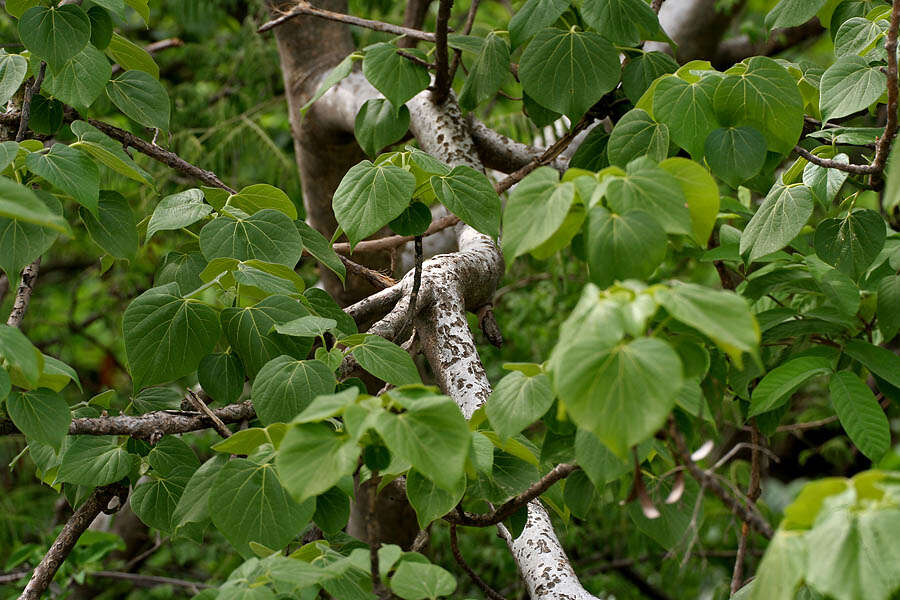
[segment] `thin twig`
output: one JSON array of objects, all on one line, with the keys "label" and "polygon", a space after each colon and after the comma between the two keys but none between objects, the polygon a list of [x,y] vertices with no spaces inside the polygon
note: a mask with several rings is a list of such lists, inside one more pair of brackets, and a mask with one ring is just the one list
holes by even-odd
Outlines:
[{"label": "thin twig", "polygon": [[[466,20],[461,33],[464,35],[469,35],[472,29],[476,15],[481,0],[472,0]],[[461,60],[461,50],[455,49],[450,67],[449,78],[450,82],[452,83]]]},{"label": "thin twig", "polygon": [[489,600],[507,600],[504,596],[497,592],[472,569],[465,560],[459,548],[456,528],[456,524],[450,523],[450,548],[455,560],[474,582],[484,593]]},{"label": "thin twig", "polygon": [[[408,236],[394,235],[375,239],[363,241],[357,244],[352,251],[354,253],[368,253],[388,251],[415,240],[415,236]],[[428,228],[421,236],[427,237],[460,223],[460,219],[454,215],[448,215],[432,222]],[[332,245],[335,252],[339,254],[351,254],[350,243],[343,242]]]},{"label": "thin twig", "polygon": [[890,23],[886,38],[885,48],[887,55],[887,88],[888,98],[886,123],[883,135],[878,139],[872,165],[878,172],[884,169],[893,138],[897,130],[898,92],[898,65],[897,61],[898,29],[900,29],[900,2],[894,2],[892,7]]},{"label": "thin twig", "polygon": [[414,243],[415,260],[413,286],[411,293],[407,319],[408,325],[411,325],[417,313],[417,306],[419,290],[420,290],[423,258],[423,250],[422,235],[415,236]]},{"label": "thin twig", "polygon": [[795,146],[794,151],[802,157],[814,164],[826,168],[831,168],[847,172],[853,174],[871,174],[878,171],[874,165],[861,165],[842,162],[831,159],[825,159],[817,156],[811,153],[799,146]]},{"label": "thin twig", "polygon": [[190,404],[196,409],[208,417],[213,424],[213,427],[222,438],[227,438],[231,436],[231,432],[220,418],[208,407],[206,403],[191,390],[187,390],[187,398]]},{"label": "thin twig", "polygon": [[[760,478],[760,435],[759,430],[754,419],[751,426],[751,474],[747,496],[753,506],[761,493]],[[731,594],[733,595],[742,587],[744,564],[749,537],[749,525],[745,520],[742,524],[737,554],[736,556],[731,584]]]},{"label": "thin twig", "polygon": [[46,63],[41,61],[39,72],[30,85],[25,88],[18,128],[15,141],[20,143],[25,137],[29,122],[33,96],[39,91],[45,76],[46,68]]},{"label": "thin twig", "polygon": [[434,63],[431,63],[422,59],[415,55],[402,49],[397,49],[397,54],[407,59],[416,64],[422,66],[427,69],[434,69],[438,66]]},{"label": "thin twig", "polygon": [[280,25],[298,16],[307,15],[357,26],[382,32],[405,36],[422,41],[435,42],[435,34],[393,24],[361,18],[346,14],[338,13],[313,7],[303,0],[297,4],[292,10],[264,24],[257,29],[257,33],[262,33]]},{"label": "thin twig", "polygon": [[440,0],[436,21],[435,46],[435,54],[436,72],[432,97],[433,102],[438,105],[442,104],[448,96],[452,81],[450,77],[449,57],[447,39],[449,22],[453,0]]},{"label": "thin twig", "polygon": [[381,580],[379,558],[378,554],[381,544],[379,538],[379,524],[376,513],[377,512],[378,480],[378,469],[373,469],[370,481],[368,515],[366,526],[366,534],[370,552],[370,564],[371,578],[373,585],[373,590],[378,598],[384,597],[384,586]]},{"label": "thin twig", "polygon": [[64,526],[59,535],[34,571],[19,600],[38,600],[48,588],[54,576],[77,542],[81,535],[101,512],[106,512],[110,501],[115,497],[119,497],[120,502],[119,506],[123,505],[127,488],[119,484],[113,484],[96,488],[83,505],[78,508]]},{"label": "thin twig", "polygon": [[495,525],[505,520],[529,502],[541,495],[557,482],[567,477],[581,467],[573,464],[564,463],[558,465],[526,490],[506,502],[491,512],[482,514],[475,514],[462,511],[458,508],[444,517],[448,522],[468,526],[485,527]]},{"label": "thin twig", "polygon": [[349,274],[355,275],[363,279],[379,290],[389,288],[398,282],[387,275],[359,264],[351,260],[344,256],[339,254],[339,257],[345,266]]},{"label": "thin twig", "polygon": [[16,293],[13,307],[8,319],[7,325],[16,328],[20,327],[30,302],[36,280],[39,272],[41,257],[39,257],[24,268],[21,274],[21,280]]},{"label": "thin twig", "polygon": [[205,583],[189,581],[167,577],[148,575],[133,573],[113,571],[95,571],[88,574],[89,576],[103,578],[129,581],[139,586],[147,587],[151,587],[163,585],[169,585],[186,588],[190,589],[196,593],[200,590],[216,587]]}]

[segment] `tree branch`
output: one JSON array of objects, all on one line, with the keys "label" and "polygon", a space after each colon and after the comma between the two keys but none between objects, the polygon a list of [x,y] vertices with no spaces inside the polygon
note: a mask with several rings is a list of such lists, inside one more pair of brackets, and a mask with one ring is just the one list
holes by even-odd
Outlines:
[{"label": "tree branch", "polygon": [[830,159],[825,159],[817,156],[811,153],[799,146],[795,146],[794,151],[799,155],[814,164],[826,168],[831,168],[847,172],[853,174],[871,174],[878,171],[874,165],[863,165],[851,164]]},{"label": "tree branch", "polygon": [[88,576],[101,578],[114,579],[132,582],[136,585],[146,587],[152,587],[164,585],[169,585],[187,588],[197,593],[201,590],[216,587],[211,585],[199,582],[188,581],[174,578],[116,571],[95,571],[89,573]]},{"label": "tree branch", "polygon": [[799,26],[773,30],[765,41],[754,41],[748,36],[744,35],[722,41],[719,45],[711,62],[716,68],[724,69],[751,56],[771,56],[803,43],[812,41],[825,30],[817,18],[813,19]]},{"label": "tree branch", "polygon": [[109,503],[115,496],[120,499],[119,506],[123,506],[128,489],[119,484],[113,484],[96,488],[83,505],[79,507],[68,521],[40,563],[35,569],[19,600],[38,600],[48,588],[54,576],[73,548],[81,535],[99,514],[106,511]]},{"label": "tree branch", "polygon": [[447,97],[451,85],[448,48],[447,42],[448,26],[453,0],[440,0],[436,22],[435,45],[435,51],[436,73],[432,95],[433,102],[438,105],[443,104]]},{"label": "tree branch", "polygon": [[884,132],[877,142],[872,166],[880,172],[884,168],[897,127],[898,99],[898,64],[897,59],[898,29],[900,29],[900,2],[894,2],[892,7],[890,23],[886,38],[885,49],[887,53],[887,88],[888,98],[886,124]]},{"label": "tree branch", "polygon": [[463,557],[458,545],[456,525],[452,523],[450,525],[450,548],[455,560],[459,565],[469,576],[473,581],[485,594],[489,600],[506,600],[505,597],[496,591],[479,576],[468,564]]},{"label": "tree branch", "polygon": [[20,327],[28,307],[38,275],[40,266],[41,258],[39,257],[24,268],[21,274],[21,281],[17,290],[12,310],[7,321],[7,325],[16,328]]},{"label": "tree branch", "polygon": [[257,29],[257,33],[263,33],[280,25],[300,15],[308,15],[382,32],[405,36],[414,39],[429,42],[435,42],[435,34],[430,33],[388,23],[361,18],[351,15],[333,12],[313,7],[305,1],[301,1],[290,11],[265,23]]},{"label": "tree branch", "polygon": [[31,105],[34,94],[39,91],[45,76],[46,68],[46,63],[41,60],[39,72],[30,85],[25,88],[17,133],[15,139],[16,143],[24,140],[30,119]]}]

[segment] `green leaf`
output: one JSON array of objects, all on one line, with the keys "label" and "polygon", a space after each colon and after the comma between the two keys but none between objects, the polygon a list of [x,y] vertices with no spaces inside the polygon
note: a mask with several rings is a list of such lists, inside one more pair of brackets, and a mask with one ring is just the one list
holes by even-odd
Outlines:
[{"label": "green leaf", "polygon": [[[363,72],[367,80],[380,92],[387,98],[394,107],[400,107],[417,94],[427,87],[430,79],[427,71],[424,67],[405,58],[397,53],[398,47],[389,43],[379,43],[366,48],[363,63]],[[406,51],[416,53],[412,49]]]},{"label": "green leaf", "polygon": [[847,275],[836,269],[828,269],[819,282],[819,286],[825,296],[837,309],[848,317],[854,317],[858,311],[860,304],[860,293],[859,289]]},{"label": "green leaf", "polygon": [[116,172],[137,182],[152,184],[152,179],[149,173],[140,168],[124,150],[121,144],[87,123],[83,121],[74,121],[71,125],[71,130],[79,139],[70,146],[85,151],[98,161]]},{"label": "green leaf", "polygon": [[362,368],[376,377],[384,381],[398,386],[403,385],[421,383],[420,377],[414,362],[407,351],[390,341],[377,335],[366,335],[362,343],[352,348],[352,354]]},{"label": "green leaf", "polygon": [[[823,206],[829,207],[849,176],[849,173],[838,169],[826,168],[808,162],[804,168],[802,178],[804,184],[810,187],[816,197]],[[840,153],[834,156],[833,160],[850,164],[848,154]]]},{"label": "green leaf", "polygon": [[19,88],[24,80],[28,67],[27,60],[23,57],[17,54],[8,54],[4,51],[0,51],[0,105],[6,104]]},{"label": "green leaf", "polygon": [[6,407],[10,417],[15,425],[25,434],[29,441],[34,440],[44,443],[59,451],[62,443],[68,432],[72,417],[68,404],[58,393],[46,388],[41,388],[34,390],[15,393],[7,398]]},{"label": "green leaf", "polygon": [[228,457],[224,455],[215,455],[207,461],[194,472],[184,489],[172,514],[172,525],[177,528],[188,523],[200,523],[206,521],[209,517],[208,501],[212,486],[220,471],[228,461]]},{"label": "green leaf", "polygon": [[625,456],[628,448],[646,439],[662,426],[673,407],[682,383],[682,366],[677,353],[666,342],[653,338],[640,338],[610,349],[601,349],[588,353],[567,352],[564,367],[553,372],[558,395],[575,424],[592,432],[620,456]]},{"label": "green leaf", "polygon": [[356,116],[354,130],[355,136],[360,146],[368,156],[373,157],[377,155],[379,151],[402,139],[409,129],[410,115],[409,110],[404,104],[397,110],[387,99],[381,98],[367,100],[360,109]]},{"label": "green leaf", "polygon": [[857,339],[848,341],[844,350],[847,355],[858,361],[871,372],[896,387],[900,387],[900,358],[891,351]]},{"label": "green leaf", "polygon": [[65,234],[71,234],[68,224],[61,216],[61,210],[56,214],[44,204],[32,190],[16,182],[4,177],[0,177],[0,218],[13,219],[25,223],[49,228]]},{"label": "green leaf", "polygon": [[761,257],[781,249],[788,245],[800,232],[812,214],[813,202],[811,191],[805,185],[795,185],[789,187],[775,186],[769,193],[742,233],[739,252],[743,255],[749,254],[749,260],[753,261]]},{"label": "green leaf", "polygon": [[62,458],[57,477],[58,481],[72,483],[92,487],[109,484],[125,477],[132,468],[132,458],[118,442],[115,436],[74,435]]},{"label": "green leaf", "polygon": [[[872,47],[873,43],[884,36],[888,25],[888,21],[880,20],[876,22],[860,17],[853,17],[841,24],[834,36],[834,50],[836,58],[846,55],[864,55],[866,50]],[[867,54],[869,59],[876,58],[875,53],[871,52]],[[878,48],[879,54],[883,48]],[[885,54],[881,53],[881,59]]]},{"label": "green leaf", "polygon": [[[316,498],[316,511],[312,519],[320,529],[327,534],[334,534],[342,530],[347,524],[350,515],[351,503],[347,494],[336,486],[331,488]],[[381,547],[386,551],[386,546]],[[380,554],[384,550],[378,550]]]},{"label": "green leaf", "polygon": [[199,362],[197,374],[198,381],[203,389],[211,398],[226,405],[236,402],[243,392],[245,373],[240,359],[234,353],[216,353],[207,355]]},{"label": "green leaf", "polygon": [[107,94],[115,106],[121,110],[124,114],[140,124],[149,127],[167,130],[169,126],[170,114],[170,102],[168,94],[165,89],[152,75],[140,70],[128,70],[109,82],[106,87]]},{"label": "green leaf", "polygon": [[761,131],[766,139],[768,149],[785,155],[792,150],[801,135],[803,126],[803,100],[795,80],[781,65],[768,57],[756,56],[748,60],[746,70],[740,74],[730,74],[720,80],[713,99],[714,108],[722,125],[742,126],[747,125]]},{"label": "green leaf", "polygon": [[503,216],[503,227],[504,233],[502,241],[503,254],[508,262],[520,255],[537,248],[552,236],[563,223],[575,198],[575,188],[571,182],[559,183],[559,173],[549,167],[539,167],[520,182],[510,193]]},{"label": "green leaf", "polygon": [[335,273],[343,284],[346,275],[346,268],[338,255],[333,249],[329,241],[320,233],[301,220],[296,220],[294,223],[302,239],[304,249],[323,265]]},{"label": "green leaf", "polygon": [[201,190],[194,188],[164,197],[155,208],[147,226],[146,240],[150,239],[156,232],[166,230],[178,230],[188,226],[204,218],[213,211],[213,207],[204,202],[204,195]]},{"label": "green leaf", "polygon": [[27,10],[19,19],[18,32],[23,44],[36,56],[46,61],[52,72],[57,72],[72,57],[82,50],[88,43],[91,31],[90,20],[84,11],[78,6],[72,4],[58,7],[35,6]]},{"label": "green leaf", "polygon": [[889,449],[891,439],[890,428],[887,417],[869,387],[852,371],[841,371],[832,376],[829,388],[831,400],[842,426],[856,447],[867,457],[874,462],[879,461]]},{"label": "green leaf", "polygon": [[759,354],[760,330],[746,300],[733,292],[721,290],[715,290],[696,284],[674,282],[670,288],[655,295],[659,302],[673,318],[701,332],[714,342],[740,366],[742,353]]},{"label": "green leaf", "polygon": [[686,199],[690,214],[693,236],[694,240],[702,247],[706,246],[715,224],[719,209],[720,201],[718,187],[715,181],[704,167],[697,163],[681,157],[673,157],[660,162],[659,167],[669,173],[676,178]]},{"label": "green leaf", "polygon": [[590,431],[583,429],[577,429],[575,437],[574,450],[577,463],[584,470],[588,477],[597,488],[601,489],[607,484],[619,478],[631,470],[629,463],[616,456]]},{"label": "green leaf", "polygon": [[124,313],[123,326],[125,349],[135,389],[173,380],[195,371],[201,359],[212,351],[220,335],[219,320],[215,310],[205,304],[181,297],[176,283],[149,289],[131,302]]},{"label": "green leaf", "polygon": [[438,200],[464,222],[480,232],[495,238],[499,236],[501,209],[500,199],[486,176],[472,167],[461,165],[454,168],[447,175],[435,175],[430,179],[431,186]]},{"label": "green leaf", "polygon": [[88,44],[77,54],[68,61],[55,73],[47,73],[42,88],[49,92],[63,103],[82,108],[90,106],[102,93],[112,74],[110,64],[104,55],[92,45]]},{"label": "green leaf", "polygon": [[0,401],[6,400],[8,395],[11,390],[11,383],[9,375],[5,369],[0,369]]},{"label": "green leaf", "polygon": [[587,260],[589,267],[591,280],[601,287],[607,287],[617,280],[634,279],[645,279],[653,273],[666,256],[667,243],[665,232],[651,215],[641,210],[628,210],[622,214],[615,214],[598,204],[589,213],[587,229]]},{"label": "green leaf", "polygon": [[703,155],[705,139],[717,127],[717,120],[713,105],[713,98],[718,81],[712,77],[705,77],[694,83],[690,83],[674,75],[661,78],[657,83],[653,94],[654,118],[668,127],[672,140],[687,151],[694,159],[698,159]]},{"label": "green leaf", "polygon": [[185,395],[181,391],[168,387],[152,387],[141,390],[132,400],[132,406],[135,413],[142,414],[163,410],[178,410]]},{"label": "green leaf", "polygon": [[308,310],[298,301],[286,296],[275,295],[264,299],[253,306],[242,308],[233,307],[224,309],[220,317],[223,330],[228,341],[240,358],[249,376],[254,377],[267,362],[284,354],[300,359],[305,358],[311,348],[311,340],[302,338],[294,338],[269,331],[277,323],[284,323],[309,314]]},{"label": "green leaf", "polygon": [[455,402],[448,397],[423,395],[410,400],[403,400],[398,393],[392,392],[391,398],[402,402],[407,411],[398,414],[386,411],[379,413],[375,426],[379,434],[394,456],[407,462],[446,491],[454,490],[464,472],[464,466],[471,442],[471,435],[466,422]]},{"label": "green leaf", "polygon": [[704,145],[704,156],[711,169],[723,180],[731,186],[735,187],[757,175],[765,164],[767,152],[765,138],[759,131],[752,127],[736,127],[718,128],[709,133]]},{"label": "green leaf", "polygon": [[353,67],[353,60],[357,59],[359,55],[351,54],[343,59],[340,63],[333,68],[323,80],[313,97],[300,109],[301,115],[305,115],[315,102],[325,94],[328,90],[350,74]]},{"label": "green leaf", "polygon": [[517,370],[502,378],[494,388],[486,405],[486,412],[493,428],[502,438],[508,438],[518,433],[524,428],[542,417],[553,403],[554,395],[549,379],[544,373],[529,377]]},{"label": "green leaf", "polygon": [[415,188],[415,177],[407,171],[398,167],[384,163],[376,165],[366,160],[352,167],[344,176],[334,194],[333,207],[337,222],[347,235],[352,247],[357,243],[375,232],[401,214],[409,204]]},{"label": "green leaf", "polygon": [[626,177],[618,177],[610,180],[606,192],[607,203],[610,209],[619,214],[632,210],[642,210],[651,214],[667,233],[691,235],[692,231],[691,216],[678,180],[667,172],[656,165],[650,158],[642,157],[633,161],[628,165]]},{"label": "green leaf", "polygon": [[900,559],[896,541],[900,535],[900,510],[894,507],[854,511],[836,510],[818,522],[806,536],[806,544],[809,554],[806,580],[812,587],[837,600],[853,600],[863,598],[867,600],[888,600],[900,584],[900,574],[895,566]]},{"label": "green leaf", "polygon": [[515,48],[526,42],[539,31],[550,25],[554,24],[568,8],[570,4],[568,0],[527,0],[509,22],[509,28],[512,48]]},{"label": "green leaf", "polygon": [[[678,69],[678,65],[671,56],[662,52],[653,51],[651,52],[643,52],[639,56],[630,58],[624,67],[622,77],[622,86],[626,96],[632,103],[637,104],[642,95],[646,92],[655,80],[665,74],[674,72]],[[673,126],[670,124],[670,131]]]},{"label": "green leaf", "polygon": [[801,532],[789,531],[779,529],[772,539],[761,562],[749,596],[746,600],[795,600],[796,590],[803,580],[807,567],[807,545]]},{"label": "green leaf", "polygon": [[[0,218],[0,266],[7,274],[11,281],[16,281],[22,269],[49,249],[57,238],[56,232],[24,220]],[[40,191],[34,192],[18,184],[11,186],[14,194],[6,197],[23,201],[23,205],[14,208],[19,208],[21,213],[29,217],[36,217],[40,214],[31,210],[30,203],[34,201],[55,220],[51,222],[68,226],[62,219],[62,206],[56,198],[47,192]],[[0,195],[4,191],[6,179],[0,178]],[[4,201],[0,198],[0,212]]]},{"label": "green leaf", "polygon": [[891,341],[900,330],[900,276],[890,275],[880,280],[877,291],[877,325],[886,343]]},{"label": "green leaf", "polygon": [[232,217],[220,216],[207,223],[200,232],[200,248],[207,260],[223,257],[236,259],[242,261],[253,259],[294,267],[302,255],[302,240],[291,218],[279,210],[265,209],[249,216]]},{"label": "green leaf", "polygon": [[765,22],[767,27],[771,29],[797,26],[805,23],[814,17],[819,10],[824,6],[827,0],[781,0],[766,16]]},{"label": "green leaf", "polygon": [[293,220],[298,218],[296,207],[287,194],[280,189],[271,185],[262,183],[244,187],[236,194],[230,196],[228,200],[227,205],[236,207],[251,215],[263,209],[274,209],[282,212]]},{"label": "green leaf", "polygon": [[109,254],[117,258],[132,259],[138,250],[138,237],[135,218],[134,214],[127,200],[118,192],[103,190],[100,194],[100,198],[98,206],[98,217],[82,207],[80,211],[80,215],[93,241]]},{"label": "green leaf", "polygon": [[253,556],[249,542],[255,542],[267,547],[280,550],[296,536],[310,520],[315,509],[314,501],[297,503],[287,493],[280,483],[273,464],[257,464],[245,459],[232,459],[219,472],[209,494],[209,512],[215,526],[244,557]]},{"label": "green leaf", "polygon": [[447,571],[436,565],[410,561],[406,560],[401,563],[392,576],[390,584],[391,590],[404,600],[416,600],[435,599],[452,594],[457,588],[456,579]]},{"label": "green leaf", "polygon": [[20,18],[25,11],[34,6],[40,4],[40,0],[7,0],[5,3],[6,12],[16,18]]},{"label": "green leaf", "polygon": [[848,55],[839,58],[826,70],[821,79],[820,100],[820,108],[826,121],[849,115],[866,108],[878,100],[886,89],[886,76],[878,66],[870,66],[868,60],[855,55]]},{"label": "green leaf", "polygon": [[33,386],[38,383],[43,366],[40,353],[19,329],[0,323],[0,356],[8,362],[11,367],[21,372],[27,383]]},{"label": "green leaf", "polygon": [[482,102],[494,96],[500,88],[509,73],[510,51],[509,45],[503,37],[492,31],[487,35],[475,60],[470,66],[468,75],[459,96],[459,104],[463,109],[472,110]]},{"label": "green leaf", "polygon": [[748,417],[752,417],[778,408],[788,401],[793,393],[812,378],[832,372],[832,361],[827,358],[816,356],[806,356],[792,359],[770,371],[760,381],[752,393]]},{"label": "green leaf", "polygon": [[357,333],[357,329],[355,321],[345,312],[341,309],[332,297],[324,290],[315,287],[311,287],[304,292],[308,305],[314,312],[320,316],[334,319],[337,323],[337,332],[343,335],[351,335]]},{"label": "green leaf", "polygon": [[99,188],[99,172],[96,164],[86,155],[61,143],[54,143],[49,152],[45,154],[35,153],[30,153],[26,156],[25,163],[28,169],[72,197],[80,204],[97,216],[98,210]]},{"label": "green leaf", "polygon": [[266,363],[259,372],[254,381],[251,392],[251,398],[258,417],[266,425],[276,422],[288,422],[303,411],[316,396],[333,393],[337,382],[331,369],[319,360],[297,360],[289,356],[279,356]]},{"label": "green leaf", "polygon": [[819,258],[846,274],[855,281],[860,278],[882,250],[886,237],[886,229],[884,220],[878,212],[867,209],[854,209],[841,219],[825,219],[817,225],[814,240],[814,247]]},{"label": "green leaf", "polygon": [[617,52],[610,43],[594,32],[546,28],[539,32],[525,50],[519,63],[519,76],[526,94],[544,107],[566,115],[575,122],[604,95],[615,87],[619,80],[621,69]]},{"label": "green leaf", "polygon": [[610,136],[607,148],[607,154],[611,164],[624,167],[635,158],[646,155],[656,163],[667,157],[669,142],[669,128],[664,124],[655,122],[644,110],[634,109],[624,115],[616,124]]},{"label": "green leaf", "polygon": [[156,63],[151,55],[144,49],[118,34],[114,33],[106,49],[106,53],[125,70],[136,70],[145,72],[149,74],[155,79],[159,79],[159,67]]},{"label": "green leaf", "polygon": [[182,253],[178,252],[170,252],[164,256],[154,281],[158,287],[173,282],[177,283],[182,290],[195,290],[204,283],[199,276],[208,263],[199,252]]},{"label": "green leaf", "polygon": [[646,39],[655,39],[660,30],[660,26],[656,14],[644,0],[584,0],[581,7],[581,13],[586,22],[602,36],[615,44],[633,46]]},{"label": "green leaf", "polygon": [[396,233],[404,236],[409,235],[416,236],[424,234],[427,230],[432,221],[432,217],[431,210],[422,202],[415,200],[396,218],[389,223],[389,227]]},{"label": "green leaf", "polygon": [[348,435],[335,433],[330,425],[321,423],[292,424],[284,437],[276,455],[275,463],[284,486],[297,501],[302,502],[326,491],[338,483],[344,476],[352,474],[356,467],[360,449],[356,442]]},{"label": "green leaf", "polygon": [[438,487],[429,479],[414,469],[410,469],[407,475],[406,488],[407,497],[416,513],[418,522],[421,528],[427,528],[430,523],[452,511],[461,500],[466,490],[465,479],[461,477],[459,483],[452,491],[446,491]]},{"label": "green leaf", "polygon": [[192,474],[192,469],[185,467],[179,467],[175,472],[164,478],[151,480],[136,486],[129,498],[129,502],[136,515],[144,524],[170,534],[177,525],[174,519],[174,513]]},{"label": "green leaf", "polygon": [[276,332],[286,335],[298,337],[316,337],[324,334],[324,333],[337,327],[337,322],[333,319],[325,318],[312,315],[308,315],[283,324],[276,324],[274,328]]},{"label": "green leaf", "polygon": [[37,387],[45,387],[51,389],[57,393],[66,387],[70,381],[74,382],[79,389],[83,391],[77,374],[73,368],[67,364],[51,356],[44,354],[43,356],[44,366]]},{"label": "green leaf", "polygon": [[100,5],[88,9],[87,14],[89,18],[91,26],[91,34],[90,43],[97,49],[102,50],[108,47],[113,34],[114,23],[108,11]]},{"label": "green leaf", "polygon": [[9,140],[8,141],[0,142],[0,173],[11,164],[18,154],[20,146],[17,142]]}]

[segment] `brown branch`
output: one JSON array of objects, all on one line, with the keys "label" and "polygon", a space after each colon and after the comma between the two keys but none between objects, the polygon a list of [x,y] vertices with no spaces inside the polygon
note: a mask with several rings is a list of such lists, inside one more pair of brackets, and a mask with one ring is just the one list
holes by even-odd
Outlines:
[{"label": "brown branch", "polygon": [[406,51],[401,49],[397,49],[397,54],[409,60],[414,63],[419,65],[427,69],[433,69],[437,68],[437,65],[422,59],[417,56]]},{"label": "brown branch", "polygon": [[[359,243],[353,248],[352,252],[357,253],[370,253],[388,251],[415,240],[415,236],[408,236],[394,235],[375,239],[363,241]],[[454,215],[447,215],[433,222],[421,236],[427,237],[457,224],[461,221]],[[333,248],[338,254],[351,254],[350,243],[334,243]]]},{"label": "brown branch", "polygon": [[151,587],[165,585],[188,588],[196,593],[200,590],[213,588],[214,586],[205,583],[189,581],[167,577],[148,575],[133,573],[113,571],[95,571],[89,573],[88,576],[93,577],[122,580],[131,582],[138,586]]},{"label": "brown branch", "polygon": [[9,326],[19,328],[22,322],[29,305],[40,267],[41,258],[39,257],[24,268],[21,275],[21,281],[16,293],[13,307],[8,319],[7,324]]},{"label": "brown branch", "polygon": [[[761,492],[760,482],[761,478],[760,469],[760,433],[754,419],[751,426],[751,476],[748,488],[747,497],[753,507]],[[734,595],[742,587],[744,563],[747,550],[749,534],[749,524],[744,520],[741,529],[741,533],[731,583],[731,594]]]},{"label": "brown branch", "polygon": [[[481,0],[472,0],[466,19],[465,23],[461,32],[464,35],[469,35],[472,29],[476,15]],[[450,67],[449,78],[451,85],[461,61],[461,51],[456,48]]]},{"label": "brown branch", "polygon": [[435,34],[393,24],[361,18],[346,14],[338,13],[317,8],[310,6],[306,1],[301,1],[290,11],[264,24],[257,29],[257,33],[263,33],[288,21],[298,16],[307,15],[383,32],[406,36],[413,39],[429,42],[435,42]]},{"label": "brown branch", "polygon": [[897,130],[898,94],[898,65],[897,61],[898,29],[900,29],[900,2],[894,2],[892,7],[890,24],[886,39],[885,48],[887,55],[887,90],[888,96],[886,124],[884,132],[877,142],[872,166],[879,171],[883,170],[888,156],[893,138]]},{"label": "brown branch", "polygon": [[349,274],[355,275],[363,279],[379,290],[388,288],[398,283],[393,278],[357,263],[340,254],[339,257],[345,266]]},{"label": "brown branch", "polygon": [[123,505],[127,489],[119,484],[113,484],[96,488],[83,505],[79,507],[68,521],[40,563],[35,569],[19,600],[38,600],[48,588],[54,576],[77,542],[81,535],[101,512],[107,512],[110,501],[117,496],[120,500],[119,506]]},{"label": "brown branch", "polygon": [[213,423],[213,427],[222,438],[227,438],[231,436],[231,432],[224,423],[207,405],[200,397],[191,390],[188,390],[186,396],[190,404],[199,412],[205,415]]},{"label": "brown branch", "polygon": [[699,467],[692,459],[686,447],[685,440],[675,426],[674,421],[670,421],[669,436],[674,442],[677,453],[692,476],[700,483],[703,488],[708,488],[739,518],[768,539],[773,538],[774,532],[772,527],[753,507],[749,507],[736,498],[723,487],[713,474]]},{"label": "brown branch", "polygon": [[8,277],[4,274],[0,274],[0,303],[2,303],[5,297],[9,290],[10,283]]},{"label": "brown branch", "polygon": [[21,142],[25,137],[30,118],[32,100],[35,93],[39,91],[45,76],[46,68],[46,63],[41,61],[39,72],[30,85],[25,88],[21,112],[19,120],[18,129],[15,139],[16,142]]},{"label": "brown branch", "polygon": [[624,579],[630,583],[642,593],[643,597],[653,600],[671,600],[672,597],[659,588],[650,583],[630,565],[623,565],[615,569],[618,574]]},{"label": "brown branch", "polygon": [[[176,411],[162,410],[135,416],[123,415],[73,419],[68,431],[69,435],[125,435],[140,439],[148,439],[165,434],[173,434],[186,433],[214,427],[214,423],[205,414],[189,411]],[[233,423],[255,418],[256,414],[250,400],[214,409],[213,413],[224,423]],[[21,433],[11,421],[3,420],[0,424],[0,435],[16,434]]]},{"label": "brown branch", "polygon": [[491,512],[482,514],[475,514],[462,511],[458,508],[444,517],[449,523],[468,526],[483,527],[495,525],[505,520],[521,508],[545,492],[555,483],[567,477],[581,467],[573,464],[563,463],[558,465],[526,490],[506,502]]},{"label": "brown branch", "polygon": [[847,172],[853,174],[871,174],[878,171],[874,165],[866,165],[850,164],[830,159],[824,159],[811,153],[799,146],[795,146],[794,151],[802,157],[814,164],[826,168],[831,168]]},{"label": "brown branch", "polygon": [[451,84],[447,38],[449,21],[453,0],[440,0],[436,21],[435,46],[435,53],[436,73],[432,95],[433,102],[438,105],[443,104],[449,93]]},{"label": "brown branch", "polygon": [[504,596],[497,592],[472,569],[465,560],[459,548],[456,528],[456,524],[450,523],[450,548],[455,560],[459,565],[469,576],[473,581],[484,593],[489,600],[507,600]]},{"label": "brown branch", "polygon": [[422,236],[416,236],[414,242],[414,249],[415,261],[414,268],[413,285],[410,296],[410,300],[407,319],[409,325],[411,326],[417,313],[418,300],[418,296],[421,284],[423,256],[423,251]]},{"label": "brown branch", "polygon": [[817,17],[807,22],[794,27],[782,28],[771,31],[767,39],[760,41],[756,41],[745,35],[725,40],[720,43],[711,62],[718,68],[724,69],[751,56],[772,56],[803,43],[814,41],[824,30]]}]

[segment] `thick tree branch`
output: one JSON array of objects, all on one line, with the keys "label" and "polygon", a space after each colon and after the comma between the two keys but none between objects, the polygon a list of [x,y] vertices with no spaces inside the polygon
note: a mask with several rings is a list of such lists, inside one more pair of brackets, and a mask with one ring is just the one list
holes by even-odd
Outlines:
[{"label": "thick tree branch", "polygon": [[40,563],[35,569],[19,600],[38,600],[48,588],[54,576],[73,548],[82,534],[99,514],[108,510],[108,506],[111,500],[117,496],[120,500],[119,506],[124,505],[124,499],[127,493],[127,488],[118,484],[112,484],[94,490],[90,497],[79,507],[68,521]]},{"label": "thick tree branch", "polygon": [[274,28],[296,17],[303,15],[312,16],[382,32],[405,36],[414,39],[429,42],[435,42],[435,34],[430,33],[388,23],[361,18],[346,14],[321,9],[311,6],[308,2],[302,1],[291,10],[274,19],[267,22],[257,29],[257,33],[262,33]]},{"label": "thick tree branch", "polygon": [[[166,434],[175,434],[186,433],[215,427],[214,422],[207,416],[199,412],[179,411],[164,411],[152,412],[136,416],[124,415],[73,419],[69,429],[69,435],[124,435],[146,440]],[[211,411],[224,423],[233,423],[255,418],[255,412],[250,401],[228,405]],[[0,435],[21,433],[11,421],[0,421]]]},{"label": "thick tree branch", "polygon": [[[659,12],[659,20],[663,29],[677,45],[677,59],[682,64],[694,59],[707,59],[713,55],[732,20],[742,9],[746,0],[739,0],[728,3],[721,3],[716,0],[666,0]],[[646,42],[644,46],[646,50],[671,51],[668,44],[660,42]]]},{"label": "thick tree branch", "polygon": [[[511,173],[540,158],[545,149],[532,147],[509,138],[491,129],[469,113],[467,120],[478,155],[485,167],[507,173]],[[562,158],[557,157],[550,165],[558,171],[564,172],[568,166],[568,161]]]}]

